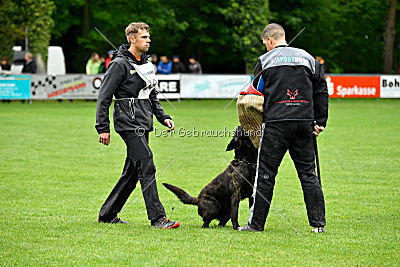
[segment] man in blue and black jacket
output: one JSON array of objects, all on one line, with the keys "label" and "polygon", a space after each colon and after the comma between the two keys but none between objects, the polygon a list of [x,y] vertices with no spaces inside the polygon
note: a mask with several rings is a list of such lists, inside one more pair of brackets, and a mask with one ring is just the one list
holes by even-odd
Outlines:
[{"label": "man in blue and black jacket", "polygon": [[170,116],[166,115],[158,99],[155,89],[157,82],[153,65],[149,62],[146,54],[150,46],[149,26],[141,22],[129,24],[125,31],[128,43],[120,46],[118,50],[114,52],[114,56],[107,69],[98,97],[96,117],[96,129],[99,135],[99,142],[107,146],[110,142],[109,105],[111,105],[113,96],[115,97],[113,116],[115,130],[123,139],[127,147],[127,155],[122,175],[100,210],[98,221],[106,223],[127,223],[116,217],[140,180],[148,217],[153,227],[166,229],[179,227],[179,221],[170,221],[166,217],[164,208],[159,199],[155,177],[156,169],[153,160],[153,155],[148,144],[148,133],[153,130],[153,114],[162,125],[169,127],[169,132],[175,128]]},{"label": "man in blue and black jacket", "polygon": [[163,55],[160,57],[160,61],[157,67],[157,70],[159,74],[171,74],[172,72],[172,65],[173,65],[171,61],[166,57],[168,56]]},{"label": "man in blue and black jacket", "polygon": [[317,136],[324,130],[328,117],[328,108],[329,96],[322,66],[308,53],[304,50],[287,46],[284,29],[280,25],[272,23],[266,26],[262,34],[261,38],[266,47],[268,52],[260,57],[255,69],[255,78],[252,85],[264,94],[262,131],[260,141],[256,177],[253,194],[253,204],[250,210],[250,217],[247,225],[238,229],[242,231],[263,231],[272,198],[277,172],[284,155],[288,151],[295,165],[302,187],[309,223],[313,228],[312,232],[324,232],[326,223],[325,216],[325,206],[323,193],[320,182],[315,173],[315,158],[313,134]]}]

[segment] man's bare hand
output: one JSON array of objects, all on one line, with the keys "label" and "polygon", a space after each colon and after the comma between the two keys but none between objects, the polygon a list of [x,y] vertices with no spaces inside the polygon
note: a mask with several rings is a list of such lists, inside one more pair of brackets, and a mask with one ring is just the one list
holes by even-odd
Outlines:
[{"label": "man's bare hand", "polygon": [[99,136],[99,142],[104,144],[105,145],[109,145],[110,141],[110,133],[101,133]]},{"label": "man's bare hand", "polygon": [[323,130],[324,132],[324,127],[322,126],[315,125],[314,128],[315,131],[313,131],[313,134],[317,136],[319,136],[319,135]]},{"label": "man's bare hand", "polygon": [[166,131],[169,132],[175,129],[174,122],[170,119],[166,119],[165,118],[164,123],[170,128]]}]

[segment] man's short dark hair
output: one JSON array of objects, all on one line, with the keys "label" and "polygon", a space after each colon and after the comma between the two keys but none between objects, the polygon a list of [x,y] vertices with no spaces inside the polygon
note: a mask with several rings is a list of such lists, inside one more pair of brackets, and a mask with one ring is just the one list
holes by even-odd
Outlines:
[{"label": "man's short dark hair", "polygon": [[285,39],[285,32],[282,26],[278,24],[274,23],[270,23],[265,27],[261,36],[261,40],[266,39],[269,37],[270,37],[276,40],[280,40]]}]

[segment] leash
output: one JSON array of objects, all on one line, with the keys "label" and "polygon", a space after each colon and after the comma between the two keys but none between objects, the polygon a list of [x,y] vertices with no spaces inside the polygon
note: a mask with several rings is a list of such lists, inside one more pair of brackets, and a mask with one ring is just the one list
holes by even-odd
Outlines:
[{"label": "leash", "polygon": [[[264,197],[254,186],[255,185],[251,183],[232,165],[232,163],[225,159],[229,164],[253,189],[254,190],[269,204],[271,208],[272,208],[291,226],[300,236],[304,237],[298,229],[291,223],[289,221],[281,212]],[[242,161],[252,165],[254,164],[246,161]],[[241,162],[238,160],[237,160],[237,161]]]},{"label": "leash", "polygon": [[251,166],[255,167],[258,165],[256,163],[252,163],[248,161],[244,160],[233,159],[235,160],[233,161],[236,161],[240,163],[245,163],[249,165],[253,165]]},{"label": "leash", "polygon": [[[317,168],[317,175],[320,185],[322,185],[321,183],[320,166],[319,161],[319,157],[317,141],[317,136],[313,134],[314,148],[315,157]],[[314,121],[313,124],[314,128],[316,125],[316,121]]]}]

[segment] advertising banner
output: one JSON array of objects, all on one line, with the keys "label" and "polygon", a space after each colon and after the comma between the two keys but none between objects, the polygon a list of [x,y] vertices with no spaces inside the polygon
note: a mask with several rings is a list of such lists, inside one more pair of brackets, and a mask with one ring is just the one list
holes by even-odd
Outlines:
[{"label": "advertising banner", "polygon": [[5,76],[0,76],[0,99],[12,99],[16,100],[21,99],[30,99],[31,94],[30,93],[30,76],[28,75],[7,75]]},{"label": "advertising banner", "polygon": [[181,93],[181,82],[180,84],[181,75],[177,74],[173,74],[169,75],[156,75],[156,76],[158,80],[158,87],[157,89],[159,93],[158,96],[159,99],[166,99],[164,98],[172,99],[176,99],[181,98],[180,91]]},{"label": "advertising banner", "polygon": [[251,80],[251,75],[181,75],[181,97],[184,98],[235,98],[239,94],[241,90],[247,88]]},{"label": "advertising banner", "polygon": [[32,99],[97,99],[99,89],[102,82],[102,75],[81,75],[58,75],[54,76],[48,75],[32,75],[31,82],[31,91]]},{"label": "advertising banner", "polygon": [[381,88],[381,95],[380,93],[381,98],[400,98],[400,75],[382,75],[380,76],[381,84],[380,82]]},{"label": "advertising banner", "polygon": [[[32,99],[97,99],[104,75],[102,74],[96,75],[74,74],[69,75],[58,75],[54,76],[48,75],[31,75],[31,91]],[[159,92],[158,96],[160,99],[167,98],[180,98],[180,75],[157,75],[159,82],[158,88]]]},{"label": "advertising banner", "polygon": [[[65,75],[0,75],[0,99],[93,99],[97,99],[104,75],[69,74]],[[223,74],[219,75],[177,74],[165,75],[157,74],[159,97],[160,99],[201,98],[236,98],[240,91],[247,88],[251,80],[251,75],[231,75]],[[354,74],[350,75],[326,75],[326,79],[330,98],[400,98],[400,75],[361,75]]]},{"label": "advertising banner", "polygon": [[329,94],[331,98],[380,98],[380,76],[343,76],[327,75],[326,78]]}]

